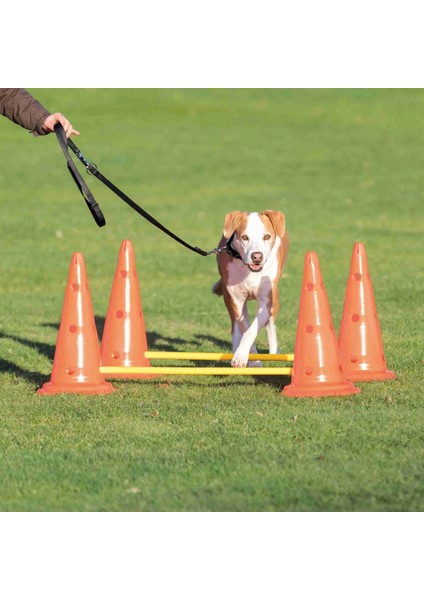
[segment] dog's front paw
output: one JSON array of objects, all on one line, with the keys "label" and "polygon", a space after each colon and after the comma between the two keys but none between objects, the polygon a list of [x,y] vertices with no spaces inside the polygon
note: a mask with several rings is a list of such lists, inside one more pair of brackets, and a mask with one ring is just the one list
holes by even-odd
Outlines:
[{"label": "dog's front paw", "polygon": [[231,362],[231,366],[237,368],[242,368],[246,367],[248,360],[249,353],[238,349],[234,354],[233,358]]}]

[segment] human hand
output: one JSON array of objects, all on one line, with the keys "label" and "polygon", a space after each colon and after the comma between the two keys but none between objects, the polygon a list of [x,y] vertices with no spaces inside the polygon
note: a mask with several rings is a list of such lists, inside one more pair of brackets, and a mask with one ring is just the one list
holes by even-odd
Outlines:
[{"label": "human hand", "polygon": [[43,130],[49,133],[54,131],[55,124],[60,123],[63,127],[65,131],[67,139],[72,135],[70,134],[78,135],[81,133],[74,129],[70,122],[60,113],[55,113],[46,118],[43,124]]}]

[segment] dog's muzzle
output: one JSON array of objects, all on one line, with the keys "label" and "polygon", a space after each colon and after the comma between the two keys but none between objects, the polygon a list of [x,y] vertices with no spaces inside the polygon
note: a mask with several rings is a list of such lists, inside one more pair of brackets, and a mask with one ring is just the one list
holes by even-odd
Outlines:
[{"label": "dog's muzzle", "polygon": [[262,270],[265,260],[264,262],[264,257],[262,252],[252,252],[250,256],[252,262],[246,263],[250,270],[254,272],[258,272]]}]

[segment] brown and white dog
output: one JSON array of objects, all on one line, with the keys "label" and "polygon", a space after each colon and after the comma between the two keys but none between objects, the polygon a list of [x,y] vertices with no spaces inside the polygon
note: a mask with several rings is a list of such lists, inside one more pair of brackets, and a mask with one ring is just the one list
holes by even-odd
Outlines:
[{"label": "brown and white dog", "polygon": [[[279,308],[278,285],[288,252],[288,237],[285,231],[285,215],[278,211],[268,210],[261,213],[235,211],[226,215],[220,247],[227,245],[228,250],[218,255],[218,268],[221,278],[211,289],[215,294],[223,296],[232,324],[232,344],[234,356],[231,364],[235,367],[244,367],[248,362],[248,353],[258,353],[254,342],[260,330],[265,326],[268,340],[269,353],[278,353],[278,347],[275,322]],[[258,310],[250,325],[246,302],[255,299],[258,303]],[[251,361],[248,366],[260,366],[260,361]]]}]

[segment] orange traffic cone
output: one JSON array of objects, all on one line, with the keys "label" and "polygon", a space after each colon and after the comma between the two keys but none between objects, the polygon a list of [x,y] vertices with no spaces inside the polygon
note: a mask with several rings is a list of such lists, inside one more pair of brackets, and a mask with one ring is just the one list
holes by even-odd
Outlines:
[{"label": "orange traffic cone", "polygon": [[[101,347],[101,358],[103,366],[130,367],[145,367],[150,366],[150,361],[144,357],[148,348],[139,287],[139,282],[136,270],[134,252],[131,241],[125,240],[121,245],[110,298],[109,306],[106,318]],[[112,378],[152,378],[152,375],[117,375]]]},{"label": "orange traffic cone", "polygon": [[83,255],[79,253],[74,253],[71,260],[62,313],[61,322],[58,334],[51,378],[37,393],[52,395],[62,393],[95,394],[107,394],[116,390],[111,383],[106,382],[99,371],[100,361],[100,356],[97,333],[88,282]]},{"label": "orange traffic cone", "polygon": [[339,346],[344,376],[351,381],[360,381],[383,380],[395,378],[395,373],[387,369],[379,323],[365,249],[363,243],[355,243],[353,250],[349,275],[339,336]]},{"label": "orange traffic cone", "polygon": [[309,252],[305,255],[304,270],[295,347],[292,383],[284,388],[282,393],[287,396],[305,397],[338,396],[354,394],[361,392],[352,383],[345,380],[342,374],[335,330],[333,325],[329,303],[322,278],[317,253]]}]

